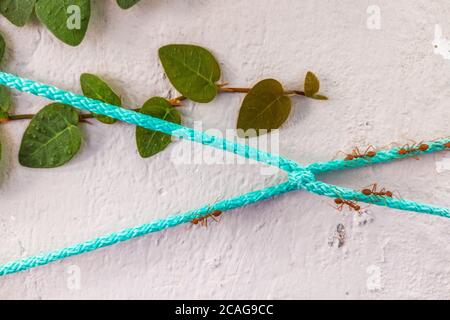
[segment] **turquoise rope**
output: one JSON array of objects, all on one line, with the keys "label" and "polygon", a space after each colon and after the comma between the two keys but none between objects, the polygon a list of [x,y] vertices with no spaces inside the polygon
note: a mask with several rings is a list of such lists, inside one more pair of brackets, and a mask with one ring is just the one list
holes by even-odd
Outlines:
[{"label": "turquoise rope", "polygon": [[402,156],[398,154],[398,148],[378,152],[375,157],[368,159],[358,159],[351,161],[337,160],[303,166],[289,159],[217,137],[211,136],[199,131],[116,106],[111,105],[47,85],[24,79],[8,73],[0,72],[0,84],[18,90],[47,98],[54,101],[74,106],[79,109],[111,117],[122,121],[149,129],[166,133],[176,137],[189,140],[223,150],[279,168],[287,172],[289,177],[287,181],[271,187],[251,192],[207,206],[181,214],[174,215],[135,227],[129,228],[58,250],[29,257],[10,262],[0,266],[0,276],[16,273],[69,257],[93,251],[97,249],[187,223],[200,216],[204,216],[214,210],[227,211],[269,199],[294,190],[303,190],[323,196],[358,201],[403,210],[450,218],[450,208],[439,207],[407,200],[373,196],[367,196],[358,191],[328,184],[317,180],[315,175],[332,171],[355,168],[383,163],[416,155],[442,151],[445,149],[444,144],[449,143],[450,139],[444,139],[427,143],[431,147],[425,152],[419,152]]}]

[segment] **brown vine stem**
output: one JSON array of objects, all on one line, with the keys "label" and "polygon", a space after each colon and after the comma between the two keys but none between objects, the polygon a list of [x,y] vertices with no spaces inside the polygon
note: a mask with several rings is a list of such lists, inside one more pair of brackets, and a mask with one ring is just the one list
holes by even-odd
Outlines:
[{"label": "brown vine stem", "polygon": [[[18,115],[9,115],[7,120],[6,118],[4,121],[5,122],[17,120],[24,120],[31,119],[36,115],[34,114],[22,114]],[[94,118],[94,115],[92,114],[80,114],[79,117],[80,121],[82,121],[85,119],[89,119]]]},{"label": "brown vine stem", "polygon": [[[223,85],[218,85],[218,89],[219,93],[249,93],[251,90],[251,88],[241,87],[226,87]],[[181,102],[188,99],[184,96],[179,96],[179,97],[171,99],[168,101],[174,106],[182,106]],[[290,90],[283,92],[287,95],[294,96],[294,95],[301,96],[305,96],[305,92],[298,90]]]},{"label": "brown vine stem", "polygon": [[[219,93],[249,93],[252,88],[240,87],[226,87],[224,83],[223,85],[218,85],[218,89]],[[7,119],[0,119],[0,123],[6,123],[10,121],[32,119],[35,114],[20,114],[18,115],[9,115]],[[187,100],[187,97],[183,96],[180,96],[169,100],[172,106],[177,107],[182,106],[183,101]],[[295,90],[284,91],[286,95],[295,96],[305,96],[305,93],[303,91]],[[86,119],[90,119],[94,118],[94,114],[80,114],[80,120],[82,123]],[[130,109],[136,111],[139,109]]]},{"label": "brown vine stem", "polygon": [[[251,90],[251,88],[235,87],[225,87],[219,86],[219,92],[224,93],[249,93]],[[305,96],[305,94],[303,91],[297,90],[291,90],[287,91],[284,91],[285,95],[292,95]]]}]

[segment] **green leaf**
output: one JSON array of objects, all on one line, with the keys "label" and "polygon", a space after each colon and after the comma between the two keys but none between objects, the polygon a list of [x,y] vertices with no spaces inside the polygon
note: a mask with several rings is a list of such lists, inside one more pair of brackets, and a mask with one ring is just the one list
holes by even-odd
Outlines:
[{"label": "green leaf", "polygon": [[9,114],[7,112],[1,111],[0,112],[0,124],[3,123],[7,122],[9,119]]},{"label": "green leaf", "polygon": [[81,43],[86,33],[90,17],[90,0],[38,0],[35,7],[36,13],[40,21],[60,40],[72,46],[76,46]]},{"label": "green leaf", "polygon": [[277,81],[273,79],[266,79],[255,85],[246,96],[241,107],[237,124],[239,137],[251,137],[252,133],[246,131],[250,129],[255,129],[257,136],[261,134],[260,130],[264,129],[268,131],[279,128],[288,118],[291,110],[291,101],[289,97],[285,95],[282,85]]},{"label": "green leaf", "polygon": [[305,83],[304,88],[306,98],[307,97],[318,100],[327,100],[329,99],[325,96],[317,94],[319,92],[320,88],[320,82],[316,75],[308,70],[306,77],[305,78]]},{"label": "green leaf", "polygon": [[10,93],[8,88],[4,86],[0,86],[0,118],[2,118],[1,114],[4,113],[6,113],[7,114],[10,109],[12,104],[11,99]]},{"label": "green leaf", "polygon": [[[171,136],[160,132],[147,129],[140,127],[136,127],[136,141],[138,150],[141,157],[146,158],[150,157],[164,150],[171,142]],[[138,112],[145,114],[164,120],[172,122],[177,124],[181,124],[181,118],[178,112],[165,98],[155,97],[147,101]]]},{"label": "green leaf", "polygon": [[320,88],[320,83],[318,79],[315,74],[309,71],[308,71],[306,76],[305,79],[305,96],[310,97],[314,96],[315,94],[319,92]]},{"label": "green leaf", "polygon": [[79,116],[75,109],[69,106],[57,103],[53,103],[45,107],[34,116],[24,134],[19,153],[19,161],[21,165],[32,168],[51,168],[60,166],[71,160],[80,149],[82,139],[80,130],[77,126],[79,122]]},{"label": "green leaf", "polygon": [[[83,93],[86,97],[94,99],[110,104],[117,106],[121,106],[121,100],[119,96],[109,87],[107,83],[97,76],[89,73],[85,73],[80,76],[80,80],[81,86]],[[94,114],[95,118],[101,122],[107,124],[114,124],[117,120],[113,118],[101,115]]]},{"label": "green leaf", "polygon": [[9,21],[15,25],[20,27],[25,25],[29,20],[35,6],[36,0],[0,0],[0,10],[1,14],[5,16]]},{"label": "green leaf", "polygon": [[123,9],[128,9],[130,8],[140,1],[141,0],[117,0],[117,4]]},{"label": "green leaf", "polygon": [[6,44],[4,39],[2,35],[0,33],[0,63],[2,62],[6,49]]},{"label": "green leaf", "polygon": [[[0,86],[0,123],[8,119],[8,111],[10,110],[12,103],[8,87]],[[6,46],[4,39],[0,33],[0,64],[1,62],[5,52]]]},{"label": "green leaf", "polygon": [[217,89],[216,82],[220,79],[221,73],[220,67],[217,61],[209,51],[201,47],[192,45],[168,45],[159,49],[159,55],[161,62],[168,77],[173,86],[183,95],[194,102],[205,103],[212,101],[217,96]]}]

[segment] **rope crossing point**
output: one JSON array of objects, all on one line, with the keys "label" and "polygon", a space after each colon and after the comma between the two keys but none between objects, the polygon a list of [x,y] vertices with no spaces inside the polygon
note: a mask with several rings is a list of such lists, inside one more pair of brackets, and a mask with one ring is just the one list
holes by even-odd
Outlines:
[{"label": "rope crossing point", "polygon": [[98,249],[182,224],[187,223],[200,216],[205,216],[214,210],[227,211],[269,199],[294,190],[304,190],[318,195],[368,203],[380,206],[450,218],[450,208],[441,207],[400,199],[376,196],[367,196],[360,192],[346,188],[325,183],[318,180],[316,175],[334,171],[362,167],[418,155],[442,151],[446,149],[444,145],[450,142],[450,138],[429,142],[428,150],[401,155],[398,148],[377,152],[376,156],[369,159],[363,158],[355,159],[351,161],[337,160],[303,166],[292,160],[256,149],[243,144],[239,144],[186,127],[130,110],[108,104],[37,82],[21,78],[11,74],[0,72],[0,84],[21,91],[44,97],[54,101],[73,106],[79,109],[107,116],[135,125],[154,130],[223,150],[269,165],[278,167],[288,173],[288,180],[278,185],[251,192],[194,210],[160,219],[148,223],[109,234],[65,248],[13,261],[0,266],[0,276],[16,273],[72,256],[90,252]]}]

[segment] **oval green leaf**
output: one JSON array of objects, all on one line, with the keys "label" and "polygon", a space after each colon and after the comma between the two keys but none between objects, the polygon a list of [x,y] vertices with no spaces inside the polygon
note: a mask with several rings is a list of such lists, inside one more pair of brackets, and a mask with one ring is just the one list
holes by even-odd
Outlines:
[{"label": "oval green leaf", "polygon": [[317,94],[319,92],[320,88],[320,82],[316,75],[308,70],[306,77],[305,78],[305,83],[304,88],[305,96],[316,100],[328,100],[328,98],[327,97],[323,95]]},{"label": "oval green leaf", "polygon": [[320,88],[320,83],[316,75],[312,72],[308,71],[305,78],[305,89],[304,87],[305,92],[305,96],[309,97],[313,97],[315,94],[319,92]]},{"label": "oval green leaf", "polygon": [[291,101],[289,97],[285,95],[283,87],[277,80],[271,79],[267,79],[260,82],[253,87],[244,99],[243,103],[241,107],[237,123],[238,133],[240,137],[250,137],[254,135],[250,132],[245,131],[252,129],[256,130],[256,136],[261,134],[260,130],[267,130],[267,132],[280,127],[287,119],[291,111]]},{"label": "oval green leaf", "polygon": [[123,9],[128,9],[130,8],[140,1],[141,0],[117,0],[117,4]]},{"label": "oval green leaf", "polygon": [[[164,150],[171,142],[171,136],[167,134],[152,130],[147,129],[140,127],[136,127],[136,141],[139,154],[144,158],[150,157]],[[177,124],[181,124],[181,118],[178,112],[165,98],[155,97],[148,100],[138,112],[145,114],[164,120],[172,122]]]},{"label": "oval green leaf", "polygon": [[8,88],[4,86],[0,86],[0,119],[2,118],[4,118],[4,114],[8,115],[7,114],[11,107],[12,103],[10,94]]},{"label": "oval green leaf", "polygon": [[41,22],[59,39],[65,43],[72,46],[76,46],[81,43],[86,33],[90,17],[90,0],[39,0],[35,6],[36,14]]},{"label": "oval green leaf", "polygon": [[22,166],[33,168],[52,168],[60,166],[71,160],[80,149],[82,139],[80,130],[77,126],[79,122],[79,116],[75,109],[69,106],[57,103],[53,103],[45,107],[34,116],[24,134],[19,153],[19,161]]},{"label": "oval green leaf", "polygon": [[192,45],[178,45],[174,44],[165,46],[159,49],[159,56],[167,76],[174,87],[183,95],[194,102],[205,103],[212,101],[217,96],[217,87],[216,82],[220,79],[221,73],[220,67],[214,56],[207,50],[201,47]]},{"label": "oval green leaf", "polygon": [[[83,93],[86,97],[94,99],[116,106],[121,106],[121,100],[119,96],[111,89],[107,83],[97,76],[89,73],[85,73],[80,76],[80,82]],[[94,114],[95,118],[101,122],[107,124],[114,124],[117,120],[113,118],[101,115]]]},{"label": "oval green leaf", "polygon": [[20,27],[25,25],[29,20],[35,6],[36,0],[0,0],[0,11],[2,15],[6,17],[9,21],[15,25]]}]

